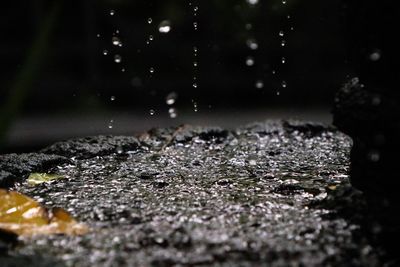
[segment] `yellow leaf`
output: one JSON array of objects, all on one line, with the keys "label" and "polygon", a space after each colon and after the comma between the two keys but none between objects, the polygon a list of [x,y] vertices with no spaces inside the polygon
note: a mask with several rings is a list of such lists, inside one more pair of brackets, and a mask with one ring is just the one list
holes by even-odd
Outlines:
[{"label": "yellow leaf", "polygon": [[0,189],[0,229],[12,232],[24,236],[57,234],[78,235],[84,234],[88,232],[88,227],[85,225],[77,222],[71,215],[61,208],[55,208],[49,211],[34,200],[24,195],[17,192]]},{"label": "yellow leaf", "polygon": [[31,174],[30,174],[27,180],[28,184],[32,185],[36,185],[53,181],[53,180],[62,179],[63,177],[59,175],[54,174],[40,173],[33,173]]}]

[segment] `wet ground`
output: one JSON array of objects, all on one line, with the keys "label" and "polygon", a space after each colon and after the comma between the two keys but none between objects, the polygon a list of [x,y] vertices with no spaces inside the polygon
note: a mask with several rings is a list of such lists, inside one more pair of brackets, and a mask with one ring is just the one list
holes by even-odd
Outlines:
[{"label": "wet ground", "polygon": [[[379,251],[369,243],[360,228],[359,222],[363,207],[362,195],[350,187],[348,177],[351,139],[332,128],[321,125],[291,121],[258,123],[231,131],[214,128],[184,126],[175,128],[153,130],[138,137],[96,137],[58,143],[41,152],[55,155],[51,164],[40,164],[18,172],[21,177],[31,171],[44,171],[62,175],[64,179],[33,187],[21,181],[12,188],[33,197],[48,207],[60,206],[91,227],[91,233],[79,237],[55,236],[23,238],[19,245],[0,256],[1,266],[85,266],[313,266],[381,266]],[[6,162],[7,156],[3,156],[3,169],[18,163],[18,159]]]}]

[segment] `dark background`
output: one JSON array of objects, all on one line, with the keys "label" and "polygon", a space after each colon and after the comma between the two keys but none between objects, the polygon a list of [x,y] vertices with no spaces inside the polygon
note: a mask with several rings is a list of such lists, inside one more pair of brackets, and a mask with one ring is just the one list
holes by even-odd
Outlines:
[{"label": "dark background", "polygon": [[[257,120],[290,117],[330,122],[330,110],[335,91],[354,73],[346,52],[344,18],[345,7],[340,0],[287,0],[286,5],[280,0],[259,0],[258,4],[252,5],[245,0],[212,0],[208,1],[154,0],[139,1],[117,0],[54,1],[37,0],[33,1],[7,1],[2,5],[0,20],[1,41],[0,46],[0,132],[1,152],[16,152],[33,150],[61,139],[92,134],[132,134],[154,127],[162,127],[184,123],[232,127]],[[178,98],[174,107],[179,111],[176,119],[170,119],[165,98],[170,92],[177,92]],[[158,25],[163,19],[171,22],[172,30],[166,34],[158,33]],[[258,49],[252,51],[245,42],[252,39],[257,39]],[[118,36],[122,42],[122,47],[112,45],[112,36]],[[249,55],[255,59],[255,66],[246,66],[246,59]],[[195,60],[193,46],[198,47],[197,68],[192,65]],[[115,54],[121,55],[122,61],[119,65],[112,60]],[[264,88],[256,88],[255,83],[263,80]],[[198,88],[192,87],[194,75],[197,77]],[[198,30],[194,31],[193,22],[198,22]],[[199,9],[195,17],[193,12],[196,5]],[[147,44],[150,34],[155,39]],[[155,70],[153,75],[148,71],[152,66]],[[282,40],[286,40],[286,46],[280,46]],[[155,110],[155,115],[149,115],[151,109]],[[105,49],[109,52],[107,56],[102,55]],[[282,57],[286,58],[286,64],[281,63]],[[286,88],[281,87],[284,80],[287,84]],[[199,107],[195,113],[194,102]],[[278,36],[281,30],[285,36]],[[110,120],[113,128],[109,128]]]}]

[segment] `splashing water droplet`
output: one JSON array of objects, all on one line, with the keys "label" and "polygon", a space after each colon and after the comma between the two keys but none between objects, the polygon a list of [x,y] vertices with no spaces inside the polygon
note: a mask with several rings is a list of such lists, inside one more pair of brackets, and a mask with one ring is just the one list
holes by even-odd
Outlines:
[{"label": "splashing water droplet", "polygon": [[116,46],[120,46],[121,44],[121,42],[119,38],[115,36],[113,37],[112,38],[112,44]]},{"label": "splashing water droplet", "polygon": [[162,33],[169,33],[171,30],[171,24],[169,20],[166,20],[162,21],[159,25],[159,32]]},{"label": "splashing water droplet", "polygon": [[257,44],[256,40],[252,39],[250,39],[246,41],[247,46],[252,50],[254,50],[258,49],[258,42]]},{"label": "splashing water droplet", "polygon": [[166,98],[166,101],[167,105],[171,105],[175,104],[176,100],[177,100],[178,96],[176,92],[172,92],[168,94]]},{"label": "splashing water droplet", "polygon": [[122,57],[121,56],[117,54],[117,55],[114,56],[114,62],[117,63],[121,63],[122,59]]},{"label": "splashing water droplet", "polygon": [[256,63],[255,62],[253,57],[247,57],[246,61],[246,65],[248,66],[252,66]]},{"label": "splashing water droplet", "polygon": [[257,82],[256,80],[255,87],[258,89],[262,89],[264,86],[264,82],[262,80],[258,80]]}]

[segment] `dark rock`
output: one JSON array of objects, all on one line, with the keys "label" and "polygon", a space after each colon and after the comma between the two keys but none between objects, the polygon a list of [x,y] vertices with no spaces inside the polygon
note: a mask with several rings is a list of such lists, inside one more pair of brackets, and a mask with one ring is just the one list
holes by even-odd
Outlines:
[{"label": "dark rock", "polygon": [[124,151],[134,151],[138,149],[139,145],[139,141],[135,137],[121,136],[96,136],[94,137],[89,137],[65,141],[57,143],[49,147],[42,150],[42,153],[59,155],[72,158],[91,158],[91,157],[107,155],[114,153],[118,154]]},{"label": "dark rock", "polygon": [[56,155],[51,155],[35,153],[30,154],[24,154],[18,155],[16,154],[0,155],[0,188],[6,188],[12,186],[16,182],[20,182],[24,180],[30,173],[35,172],[43,172],[50,169],[52,167],[69,161],[64,157]]},{"label": "dark rock", "polygon": [[[69,154],[74,160],[55,166],[56,173],[69,178],[33,187],[17,183],[12,189],[41,200],[50,207],[55,206],[64,208],[80,221],[87,223],[94,230],[89,234],[81,237],[43,236],[25,240],[22,245],[12,249],[10,253],[22,257],[27,254],[60,259],[67,266],[134,266],[169,265],[192,266],[201,265],[232,266],[341,266],[351,262],[353,266],[367,266],[376,259],[375,267],[383,265],[377,250],[356,230],[358,225],[353,223],[351,211],[347,213],[350,219],[335,212],[345,205],[347,210],[352,210],[352,195],[346,196],[349,201],[340,202],[341,194],[330,196],[328,189],[333,183],[339,187],[350,184],[347,178],[351,140],[345,135],[331,128],[313,127],[311,123],[286,126],[281,122],[257,123],[231,131],[218,131],[188,126],[154,130],[141,136],[137,149],[123,158],[113,150],[114,144],[102,144],[106,149],[99,149],[99,142],[87,144],[85,149],[75,149],[79,157]],[[322,202],[329,194],[330,203]],[[369,253],[363,253],[366,246]],[[319,200],[318,205],[311,205]]]},{"label": "dark rock", "polygon": [[14,247],[18,242],[18,237],[16,234],[0,229],[0,255],[2,254],[6,254],[10,248]]}]

